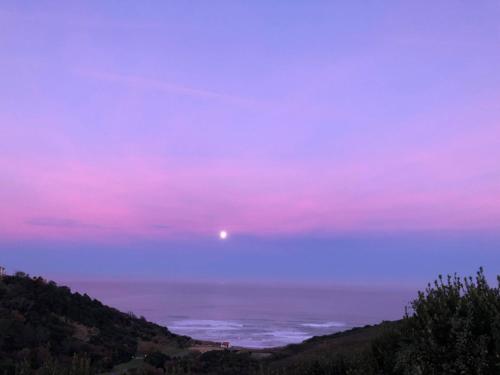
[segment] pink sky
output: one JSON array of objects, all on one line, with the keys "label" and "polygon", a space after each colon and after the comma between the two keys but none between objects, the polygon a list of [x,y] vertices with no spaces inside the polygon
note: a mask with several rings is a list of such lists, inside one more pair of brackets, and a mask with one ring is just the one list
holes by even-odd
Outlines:
[{"label": "pink sky", "polygon": [[[66,244],[99,244],[99,251],[115,246],[146,247],[146,243],[175,244],[178,252],[193,239],[198,239],[200,249],[223,228],[229,231],[235,253],[252,246],[254,238],[263,248],[280,249],[279,240],[345,237],[359,239],[375,236],[423,235],[433,239],[466,234],[478,242],[500,233],[500,6],[497,1],[465,2],[298,2],[226,1],[192,4],[181,2],[122,3],[98,2],[21,3],[7,0],[0,7],[0,256],[13,255],[6,244],[34,254],[44,247],[66,248]],[[497,242],[482,246],[494,253]],[[459,245],[447,243],[447,250]]]}]

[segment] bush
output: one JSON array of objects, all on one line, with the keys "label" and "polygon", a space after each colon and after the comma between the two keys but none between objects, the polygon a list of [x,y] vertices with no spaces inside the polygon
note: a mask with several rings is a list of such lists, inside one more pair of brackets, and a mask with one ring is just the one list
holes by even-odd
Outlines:
[{"label": "bush", "polygon": [[152,366],[156,368],[163,368],[166,366],[164,366],[166,361],[170,360],[170,357],[158,351],[156,351],[151,353],[146,356],[144,361]]},{"label": "bush", "polygon": [[449,276],[445,279],[441,276],[423,292],[419,292],[418,297],[411,305],[411,314],[407,313],[405,330],[402,334],[407,343],[399,355],[397,367],[401,370],[407,370],[415,374],[464,374],[491,375],[500,373],[500,283],[495,289],[489,286],[481,268],[474,279],[470,277],[463,280],[457,276]]}]

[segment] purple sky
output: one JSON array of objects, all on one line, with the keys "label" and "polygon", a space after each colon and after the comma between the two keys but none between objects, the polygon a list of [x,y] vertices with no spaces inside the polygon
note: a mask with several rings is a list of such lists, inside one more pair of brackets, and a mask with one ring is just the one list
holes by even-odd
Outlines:
[{"label": "purple sky", "polygon": [[[0,10],[0,263],[39,274],[81,277],[119,277],[132,273],[137,277],[185,277],[396,282],[428,280],[440,272],[473,272],[482,264],[491,273],[500,273],[500,5],[498,1],[461,2],[453,1],[383,2],[279,1],[141,2],[131,1],[33,2],[1,1]],[[228,229],[228,241],[216,240],[219,229]]]}]

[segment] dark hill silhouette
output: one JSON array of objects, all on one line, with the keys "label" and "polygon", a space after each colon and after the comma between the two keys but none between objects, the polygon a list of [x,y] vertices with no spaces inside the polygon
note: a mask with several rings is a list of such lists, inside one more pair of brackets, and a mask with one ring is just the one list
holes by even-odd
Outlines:
[{"label": "dark hill silhouette", "polygon": [[[22,274],[0,278],[0,374],[13,375],[85,375],[98,374],[108,370],[107,374],[276,375],[355,375],[457,374],[484,375],[500,375],[500,277],[498,287],[490,287],[481,269],[474,278],[440,277],[413,301],[406,316],[400,321],[383,323],[320,337],[314,337],[299,344],[267,350],[251,350],[245,349],[223,350],[208,342],[201,342],[173,334],[165,328],[106,306],[86,295],[81,295],[40,278],[30,278]],[[198,345],[210,350],[202,353],[191,350]]]},{"label": "dark hill silhouette", "polygon": [[31,278],[21,272],[14,276],[5,276],[0,279],[0,375],[3,371],[12,372],[19,361],[29,361],[31,367],[37,368],[50,359],[56,360],[62,364],[71,364],[74,353],[85,353],[95,371],[110,368],[114,365],[128,361],[137,354],[141,346],[145,347],[149,343],[166,345],[182,348],[190,345],[190,338],[173,334],[167,328],[148,322],[143,318],[138,318],[131,314],[124,313],[107,306],[85,294],[72,293],[70,289],[45,280],[39,277]]}]

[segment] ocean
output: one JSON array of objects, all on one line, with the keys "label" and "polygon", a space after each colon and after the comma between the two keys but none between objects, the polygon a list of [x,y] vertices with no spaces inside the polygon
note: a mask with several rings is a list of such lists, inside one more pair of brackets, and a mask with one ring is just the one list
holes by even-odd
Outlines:
[{"label": "ocean", "polygon": [[313,336],[329,334],[355,327],[378,323],[384,320],[400,319],[404,313],[404,308],[416,294],[415,290],[376,287],[325,286],[311,285],[262,284],[199,282],[106,282],[89,281],[66,282],[73,290],[87,294],[123,311],[130,312],[167,327],[170,331],[198,339],[216,341],[229,341],[231,345],[253,348],[261,348],[281,346],[292,343],[297,343]]}]

